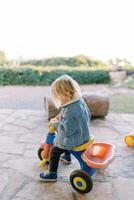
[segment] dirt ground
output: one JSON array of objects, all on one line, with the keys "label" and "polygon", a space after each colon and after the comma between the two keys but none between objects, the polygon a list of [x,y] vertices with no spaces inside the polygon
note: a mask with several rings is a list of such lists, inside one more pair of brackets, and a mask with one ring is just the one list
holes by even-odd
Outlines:
[{"label": "dirt ground", "polygon": [[[44,109],[44,104],[43,102],[44,96],[48,96],[51,95],[51,86],[1,86],[0,89],[0,108],[5,109],[5,108],[12,109],[29,109],[40,110]],[[111,87],[107,85],[82,85],[81,87],[82,91],[95,92],[103,93],[107,94],[111,97],[113,97],[113,95],[116,95],[116,99],[118,95],[122,95],[120,97],[122,100],[122,96],[127,97],[134,97],[134,90],[125,88],[121,88]],[[118,101],[118,99],[113,103],[116,105]],[[112,111],[114,111],[113,109],[112,107]]]}]

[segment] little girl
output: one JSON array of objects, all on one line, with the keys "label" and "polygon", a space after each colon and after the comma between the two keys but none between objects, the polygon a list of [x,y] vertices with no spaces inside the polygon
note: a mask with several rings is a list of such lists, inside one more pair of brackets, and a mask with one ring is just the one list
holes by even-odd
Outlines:
[{"label": "little girl", "polygon": [[87,141],[90,137],[89,126],[90,116],[90,112],[82,98],[81,91],[79,86],[77,82],[69,76],[67,75],[63,75],[54,81],[52,85],[52,94],[55,101],[61,108],[60,117],[59,121],[50,121],[50,124],[56,128],[56,132],[57,132],[55,139],[54,144],[50,153],[50,158],[49,171],[47,174],[43,173],[40,174],[40,178],[45,181],[56,181],[57,179],[57,172],[59,161],[61,154],[65,153],[64,156],[68,156],[70,159],[70,153],[69,151],[73,149],[73,147],[81,145]]}]

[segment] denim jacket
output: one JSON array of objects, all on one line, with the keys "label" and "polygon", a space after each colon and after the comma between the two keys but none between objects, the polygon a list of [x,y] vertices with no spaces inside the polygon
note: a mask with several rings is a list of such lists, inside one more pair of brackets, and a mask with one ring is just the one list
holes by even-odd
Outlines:
[{"label": "denim jacket", "polygon": [[74,147],[82,144],[90,138],[89,124],[90,118],[90,112],[87,106],[82,98],[73,101],[66,105],[62,106],[60,114],[60,120],[58,124],[57,123],[56,131],[57,133],[55,139],[54,145],[60,148],[70,150]]}]

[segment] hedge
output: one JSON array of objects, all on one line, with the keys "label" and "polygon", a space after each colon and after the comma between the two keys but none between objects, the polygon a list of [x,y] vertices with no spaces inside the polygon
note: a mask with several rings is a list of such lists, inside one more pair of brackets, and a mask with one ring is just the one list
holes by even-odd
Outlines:
[{"label": "hedge", "polygon": [[110,82],[110,78],[109,73],[110,72],[102,70],[92,71],[88,70],[84,71],[78,70],[58,70],[46,71],[40,72],[36,70],[30,69],[21,68],[17,69],[4,68],[0,68],[0,85],[49,85],[57,78],[62,75],[67,74],[71,76],[73,78],[80,84],[105,84]]}]

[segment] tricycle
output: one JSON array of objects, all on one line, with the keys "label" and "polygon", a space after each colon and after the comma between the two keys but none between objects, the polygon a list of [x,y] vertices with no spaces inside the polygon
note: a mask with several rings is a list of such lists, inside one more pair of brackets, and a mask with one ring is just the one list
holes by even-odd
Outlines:
[{"label": "tricycle", "polygon": [[[82,193],[87,193],[91,191],[93,186],[92,176],[96,171],[98,169],[103,169],[107,167],[113,160],[115,155],[115,146],[109,143],[94,143],[94,140],[93,135],[90,139],[83,144],[79,146],[75,147],[70,151],[73,156],[78,160],[80,165],[80,169],[74,170],[70,175],[70,182],[72,186],[77,192]],[[38,165],[40,168],[44,165],[48,165],[49,161],[49,153],[53,145],[54,140],[55,136],[56,133],[54,128],[53,127],[49,127],[49,131],[45,140],[41,144],[40,148],[38,150],[38,157],[39,157],[41,161]]]}]

